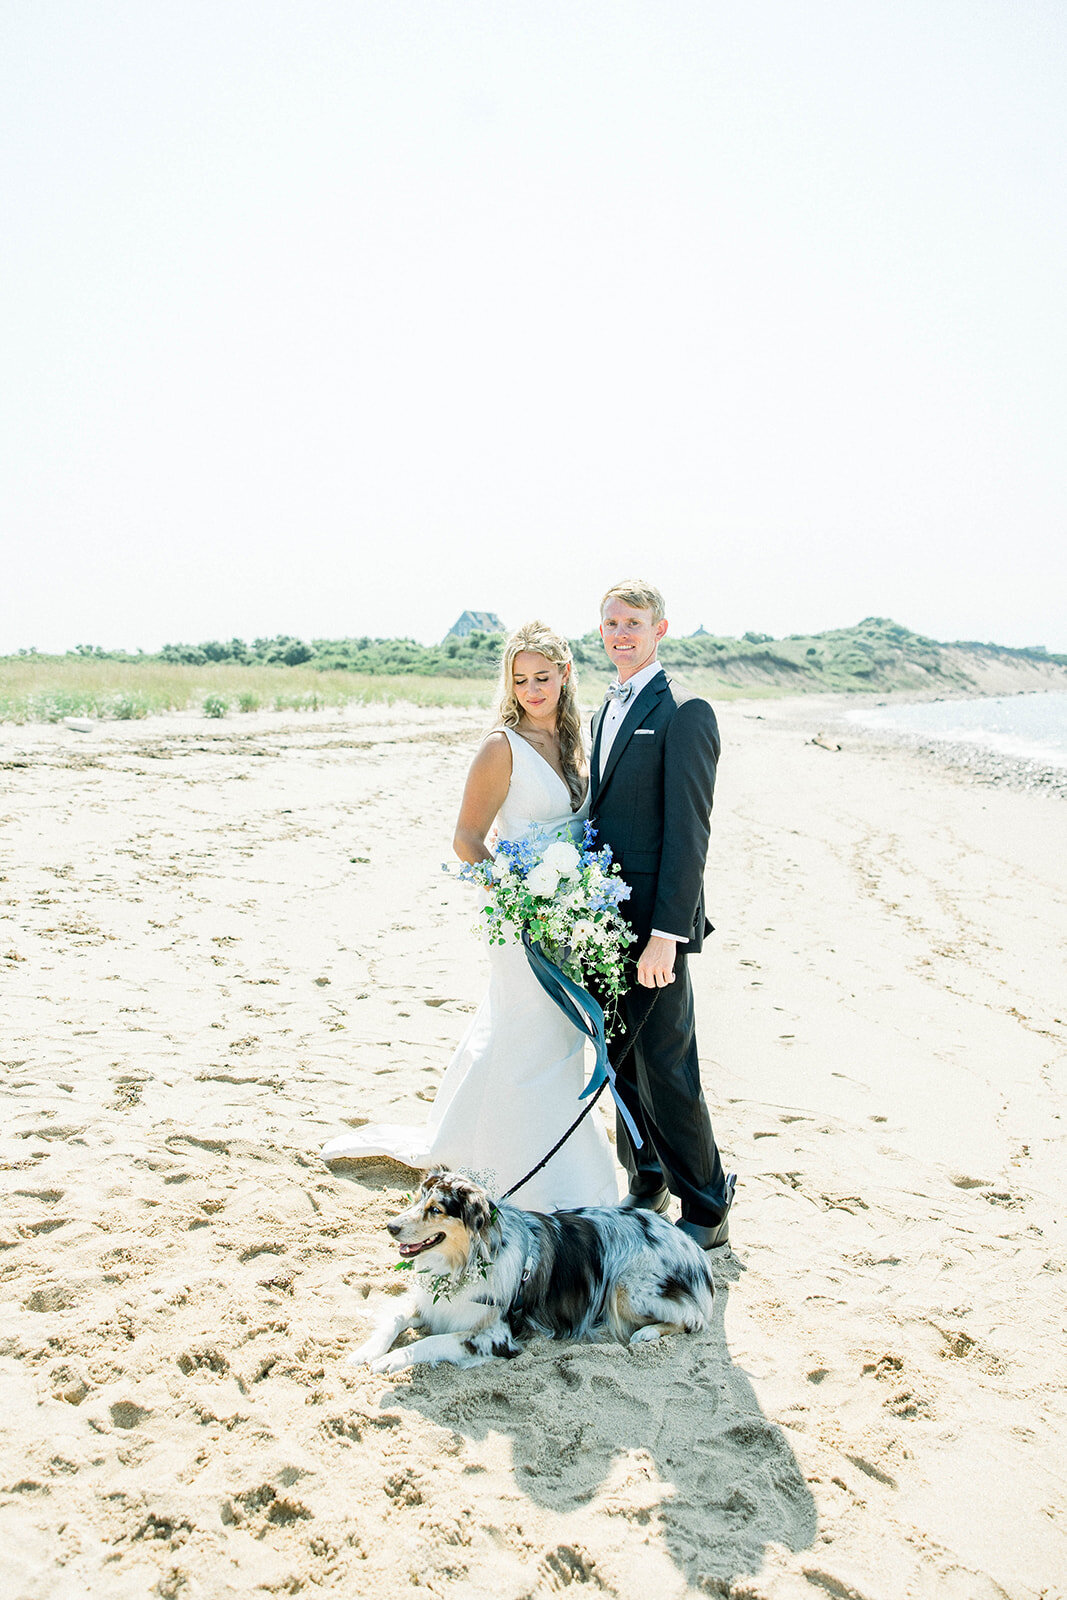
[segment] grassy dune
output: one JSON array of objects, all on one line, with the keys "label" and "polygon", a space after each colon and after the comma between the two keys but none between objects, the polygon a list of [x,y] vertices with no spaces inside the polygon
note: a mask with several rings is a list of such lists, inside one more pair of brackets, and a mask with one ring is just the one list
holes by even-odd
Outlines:
[{"label": "grassy dune", "polygon": [[208,709],[214,715],[259,710],[313,710],[349,704],[407,702],[424,706],[489,705],[495,685],[490,679],[452,679],[413,675],[369,676],[342,671],[325,672],[310,668],[221,663],[193,666],[154,662],[126,662],[64,657],[27,657],[0,661],[0,721],[57,721],[68,716],[96,717],[126,720],[171,711]]}]

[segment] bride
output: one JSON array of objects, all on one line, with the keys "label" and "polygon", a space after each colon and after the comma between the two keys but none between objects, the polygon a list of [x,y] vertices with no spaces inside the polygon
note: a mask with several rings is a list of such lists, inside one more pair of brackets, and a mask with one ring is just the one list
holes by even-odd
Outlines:
[{"label": "bride", "polygon": [[[529,967],[521,943],[489,944],[489,990],[445,1073],[424,1128],[369,1123],[328,1143],[321,1152],[326,1161],[386,1155],[418,1169],[440,1164],[468,1173],[498,1197],[543,1157],[578,1114],[584,1081],[583,1038],[543,991]],[[579,840],[588,811],[588,766],[583,746],[572,661],[567,641],[536,620],[518,629],[505,643],[496,713],[499,727],[485,737],[469,769],[454,837],[454,851],[466,863],[491,859],[488,837],[515,841],[534,829]],[[515,1194],[516,1204],[537,1211],[617,1203],[614,1159],[597,1112],[586,1118],[553,1159]]]}]

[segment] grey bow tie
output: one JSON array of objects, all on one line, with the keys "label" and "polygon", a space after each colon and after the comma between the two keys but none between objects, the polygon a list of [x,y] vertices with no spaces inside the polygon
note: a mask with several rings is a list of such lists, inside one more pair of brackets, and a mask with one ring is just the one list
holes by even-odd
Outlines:
[{"label": "grey bow tie", "polygon": [[614,682],[608,685],[608,692],[609,696],[613,697],[621,703],[625,704],[631,696],[633,692],[633,685],[631,681],[624,684]]}]

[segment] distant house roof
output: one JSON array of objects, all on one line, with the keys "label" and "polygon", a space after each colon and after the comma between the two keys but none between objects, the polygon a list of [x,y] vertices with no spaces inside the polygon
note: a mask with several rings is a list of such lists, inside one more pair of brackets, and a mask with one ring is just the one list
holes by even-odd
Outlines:
[{"label": "distant house roof", "polygon": [[476,631],[488,634],[497,634],[505,632],[504,625],[494,612],[465,610],[449,630],[446,637],[464,637]]},{"label": "distant house roof", "polygon": [[700,625],[693,633],[690,637],[695,637],[708,636],[706,630],[703,625]]}]

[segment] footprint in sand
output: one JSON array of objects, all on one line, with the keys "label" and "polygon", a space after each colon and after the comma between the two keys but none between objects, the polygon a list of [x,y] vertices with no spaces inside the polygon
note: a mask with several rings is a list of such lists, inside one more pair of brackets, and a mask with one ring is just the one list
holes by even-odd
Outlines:
[{"label": "footprint in sand", "polygon": [[85,1143],[81,1137],[86,1131],[85,1125],[69,1125],[47,1124],[40,1127],[17,1131],[15,1136],[22,1139],[37,1138],[49,1141],[69,1141],[73,1143]]},{"label": "footprint in sand", "polygon": [[938,1354],[944,1359],[972,1361],[978,1369],[991,1376],[1001,1375],[1007,1371],[1007,1364],[986,1348],[975,1338],[962,1329],[940,1326],[936,1323],[931,1323],[943,1340],[943,1345]]},{"label": "footprint in sand", "polygon": [[221,1503],[220,1510],[222,1524],[240,1527],[260,1538],[272,1527],[286,1527],[300,1521],[313,1519],[313,1512],[287,1494],[280,1494],[272,1484],[263,1484],[257,1487],[237,1494]]},{"label": "footprint in sand", "polygon": [[590,1585],[603,1591],[609,1591],[609,1586],[601,1577],[591,1556],[580,1545],[561,1544],[543,1555],[538,1565],[538,1573],[543,1583],[553,1591],[558,1591],[576,1584]]},{"label": "footprint in sand", "polygon": [[51,1368],[48,1374],[48,1386],[53,1397],[73,1406],[79,1406],[91,1391],[91,1387],[82,1372],[74,1365],[65,1361],[60,1361]]},{"label": "footprint in sand", "polygon": [[23,1302],[23,1308],[30,1312],[47,1314],[72,1308],[82,1296],[85,1291],[78,1291],[71,1284],[53,1283],[41,1286],[33,1290]]},{"label": "footprint in sand", "polygon": [[134,1429],[153,1414],[151,1408],[145,1407],[128,1398],[113,1402],[108,1409],[110,1418],[114,1426],[126,1430]]},{"label": "footprint in sand", "polygon": [[179,1354],[176,1359],[179,1369],[187,1376],[199,1370],[206,1370],[221,1376],[230,1372],[230,1363],[225,1353],[212,1346],[193,1346]]},{"label": "footprint in sand", "polygon": [[70,1219],[65,1217],[46,1217],[33,1222],[28,1222],[20,1225],[20,1233],[26,1237],[34,1237],[52,1232],[69,1224]]},{"label": "footprint in sand", "polygon": [[898,1488],[897,1480],[861,1455],[844,1452],[846,1459],[866,1476],[894,1490]]}]

